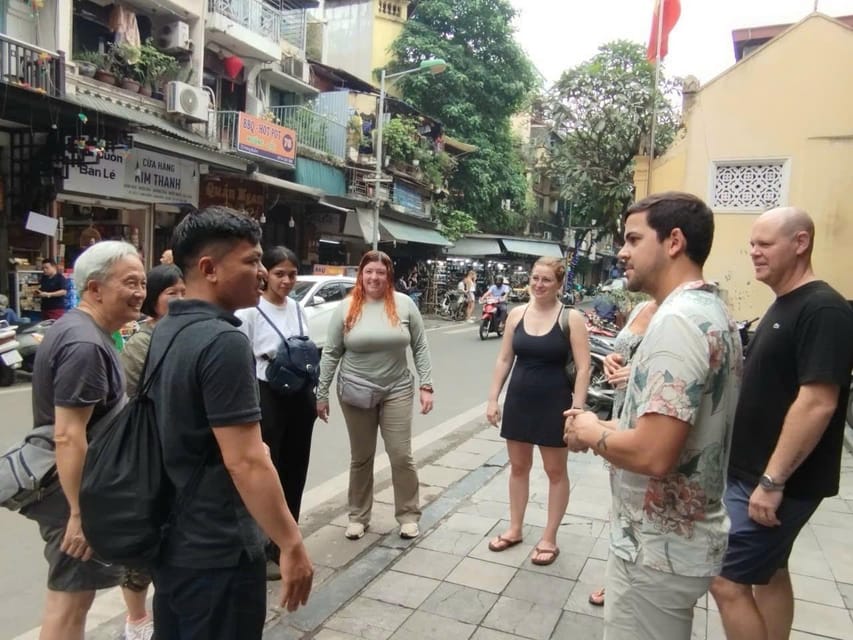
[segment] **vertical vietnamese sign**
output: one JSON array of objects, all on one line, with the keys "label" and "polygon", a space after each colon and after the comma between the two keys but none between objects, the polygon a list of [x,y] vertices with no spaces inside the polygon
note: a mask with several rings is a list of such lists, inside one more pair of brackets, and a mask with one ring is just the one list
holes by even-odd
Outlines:
[{"label": "vertical vietnamese sign", "polygon": [[295,167],[296,149],[296,131],[279,125],[264,119],[240,111],[238,120],[237,149],[243,153],[283,164],[289,167]]}]

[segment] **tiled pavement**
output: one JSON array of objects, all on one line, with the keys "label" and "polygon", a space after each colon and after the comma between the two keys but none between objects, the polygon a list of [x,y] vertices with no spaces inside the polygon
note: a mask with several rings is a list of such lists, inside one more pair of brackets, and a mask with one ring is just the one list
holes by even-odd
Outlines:
[{"label": "tiled pavement", "polygon": [[[570,455],[569,467],[572,486],[570,504],[557,539],[562,553],[551,567],[536,567],[528,561],[546,518],[547,480],[538,460],[533,469],[524,543],[498,554],[487,550],[488,539],[505,528],[508,510],[506,454],[495,429],[483,428],[459,446],[420,470],[422,500],[425,504],[421,538],[405,542],[396,535],[390,488],[378,493],[370,530],[363,539],[354,543],[343,538],[346,516],[341,515],[305,539],[316,568],[318,583],[307,607],[287,616],[271,608],[265,639],[315,638],[319,640],[386,639],[491,640],[565,638],[584,640],[601,638],[601,610],[588,604],[588,593],[602,584],[607,553],[609,496],[608,477],[601,460],[590,455]],[[799,538],[790,565],[797,599],[792,639],[853,639],[853,545],[853,457],[845,451],[841,495],[825,501]],[[696,608],[693,637],[699,640],[724,639],[714,599],[705,597]]]}]

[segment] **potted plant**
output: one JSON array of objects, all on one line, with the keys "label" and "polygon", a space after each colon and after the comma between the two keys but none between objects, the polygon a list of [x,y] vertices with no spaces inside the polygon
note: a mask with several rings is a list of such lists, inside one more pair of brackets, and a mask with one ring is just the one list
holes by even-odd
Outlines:
[{"label": "potted plant", "polygon": [[83,50],[76,53],[73,57],[73,59],[77,66],[79,74],[93,79],[97,71],[101,58],[103,54],[93,51]]},{"label": "potted plant", "polygon": [[125,42],[117,45],[111,45],[110,49],[115,61],[114,67],[116,75],[119,77],[120,86],[126,90],[135,93],[139,91],[141,83],[137,80],[138,74],[138,68],[141,63],[141,48]]},{"label": "potted plant", "polygon": [[115,86],[117,82],[116,68],[117,64],[113,47],[108,47],[106,51],[102,53],[98,53],[96,62],[97,70],[94,77],[98,81]]},{"label": "potted plant", "polygon": [[162,88],[165,81],[176,76],[179,70],[179,65],[176,59],[158,50],[153,44],[153,40],[149,38],[140,47],[139,65],[145,77],[140,80],[152,92],[150,95],[158,99],[162,99]]}]

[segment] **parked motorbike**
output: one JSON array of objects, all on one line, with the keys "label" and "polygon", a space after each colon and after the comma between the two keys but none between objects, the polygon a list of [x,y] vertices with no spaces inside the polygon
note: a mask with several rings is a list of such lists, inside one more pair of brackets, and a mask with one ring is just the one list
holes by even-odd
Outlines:
[{"label": "parked motorbike", "polygon": [[739,333],[742,346],[745,349],[749,343],[754,332],[751,329],[752,325],[756,323],[760,318],[755,318],[748,321],[741,321],[737,323]]},{"label": "parked motorbike", "polygon": [[466,300],[465,293],[457,289],[450,289],[443,294],[436,313],[441,317],[454,320],[461,320],[465,318],[466,306]]},{"label": "parked motorbike", "polygon": [[43,321],[20,328],[17,335],[17,339],[19,343],[19,351],[22,357],[21,371],[30,374],[33,372],[34,362],[37,350],[43,339],[46,331],[54,324],[55,320],[43,320]]},{"label": "parked motorbike", "polygon": [[590,334],[589,340],[591,363],[590,381],[587,394],[587,404],[592,412],[610,414],[612,410],[615,389],[610,385],[605,374],[604,363],[606,356],[613,352],[613,338]]},{"label": "parked motorbike", "polygon": [[23,360],[18,350],[19,343],[16,339],[16,332],[17,328],[4,320],[0,322],[0,386],[11,386],[15,381],[16,370],[20,368]]},{"label": "parked motorbike", "polygon": [[490,296],[483,301],[482,317],[479,332],[480,340],[486,340],[490,333],[496,333],[500,338],[503,334],[504,328],[503,320],[499,324],[496,319],[498,310],[499,300]]}]

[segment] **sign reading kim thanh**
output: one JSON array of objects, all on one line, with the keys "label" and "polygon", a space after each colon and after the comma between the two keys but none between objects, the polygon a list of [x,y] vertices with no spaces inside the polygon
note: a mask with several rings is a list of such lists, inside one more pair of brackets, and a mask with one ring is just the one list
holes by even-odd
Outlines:
[{"label": "sign reading kim thanh", "polygon": [[237,143],[237,150],[242,153],[269,160],[291,167],[295,166],[296,152],[296,132],[292,129],[287,128],[265,119],[240,112],[238,120]]},{"label": "sign reading kim thanh", "polygon": [[139,148],[106,152],[97,164],[69,167],[69,177],[64,180],[63,190],[90,195],[109,197],[146,203],[191,204],[198,207],[199,179],[198,164],[193,161]]}]

